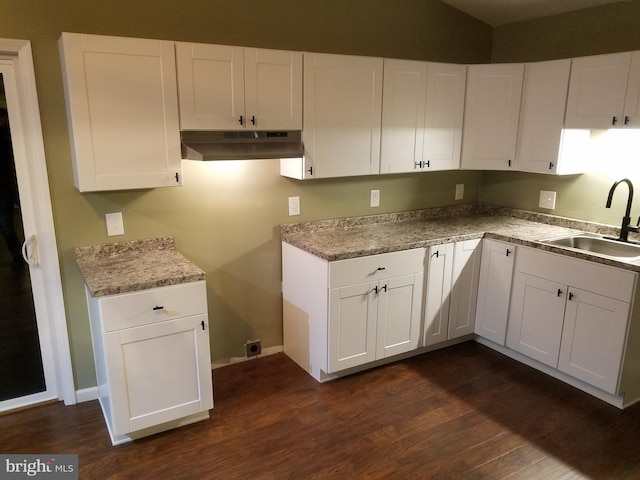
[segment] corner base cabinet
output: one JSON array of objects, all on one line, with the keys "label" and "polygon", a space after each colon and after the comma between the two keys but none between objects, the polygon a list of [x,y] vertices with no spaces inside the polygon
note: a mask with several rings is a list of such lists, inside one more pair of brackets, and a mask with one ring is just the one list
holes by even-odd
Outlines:
[{"label": "corner base cabinet", "polygon": [[213,404],[210,352],[205,280],[156,288],[129,293],[97,297],[87,295],[100,402],[113,445],[197,421],[207,419]]},{"label": "corner base cabinet", "polygon": [[284,352],[317,380],[322,382],[335,377],[340,372],[418,349],[420,343],[422,294],[424,278],[423,270],[425,250],[421,248],[330,262],[283,242],[283,288]]}]

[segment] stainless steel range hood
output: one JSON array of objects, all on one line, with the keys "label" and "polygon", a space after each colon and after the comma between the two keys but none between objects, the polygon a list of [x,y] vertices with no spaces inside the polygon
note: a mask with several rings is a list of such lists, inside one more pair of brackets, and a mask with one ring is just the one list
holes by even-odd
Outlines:
[{"label": "stainless steel range hood", "polygon": [[300,131],[219,131],[185,130],[181,132],[182,152],[182,158],[193,160],[241,160],[258,159],[297,158],[303,156],[303,148]]}]

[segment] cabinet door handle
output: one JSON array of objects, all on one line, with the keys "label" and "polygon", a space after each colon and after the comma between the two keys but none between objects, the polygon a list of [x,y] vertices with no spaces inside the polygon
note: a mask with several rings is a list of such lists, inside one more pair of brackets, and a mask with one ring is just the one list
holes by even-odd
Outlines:
[{"label": "cabinet door handle", "polygon": [[306,170],[312,177],[313,175],[313,166],[311,166]]},{"label": "cabinet door handle", "polygon": [[612,125],[616,125],[617,121],[617,117],[615,116],[613,116],[612,119]]},{"label": "cabinet door handle", "polygon": [[430,160],[429,160],[425,162],[425,166],[428,168],[430,168]]},{"label": "cabinet door handle", "polygon": [[511,167],[512,162],[510,158],[508,161],[508,166]]},{"label": "cabinet door handle", "polygon": [[244,119],[242,115],[240,115],[239,120],[238,119],[240,125],[244,125]]},{"label": "cabinet door handle", "polygon": [[378,294],[382,291],[387,292],[387,286],[385,283],[385,285],[379,288],[376,285],[374,288],[375,293]]},{"label": "cabinet door handle", "polygon": [[255,127],[256,123],[256,119],[254,115],[253,117],[252,115],[251,120],[252,125],[254,125]]},{"label": "cabinet door handle", "polygon": [[550,170],[553,169],[554,165],[553,162],[550,162],[549,164],[549,168]]},{"label": "cabinet door handle", "polygon": [[625,116],[624,119],[624,125],[628,125],[630,120],[630,117],[629,116]]},{"label": "cabinet door handle", "polygon": [[422,168],[423,164],[423,162],[421,161],[417,162],[414,162],[414,166],[417,168]]},{"label": "cabinet door handle", "polygon": [[513,253],[508,249],[506,249],[506,256],[508,256],[511,254],[509,253]]},{"label": "cabinet door handle", "polygon": [[201,321],[201,325],[203,332],[205,329],[205,322],[203,321]]},{"label": "cabinet door handle", "polygon": [[560,297],[562,294],[563,293],[561,289],[558,289],[557,292],[557,297]]},{"label": "cabinet door handle", "polygon": [[568,301],[572,301],[574,296],[574,294],[570,292],[569,295],[568,299],[570,300]]},{"label": "cabinet door handle", "polygon": [[153,310],[156,311],[160,310],[164,310],[164,307],[162,306],[157,306],[153,307]]}]

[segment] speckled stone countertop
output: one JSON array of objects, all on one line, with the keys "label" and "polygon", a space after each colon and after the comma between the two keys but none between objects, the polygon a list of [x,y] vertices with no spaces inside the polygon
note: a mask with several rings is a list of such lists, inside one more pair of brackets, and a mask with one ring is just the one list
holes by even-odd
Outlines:
[{"label": "speckled stone countertop", "polygon": [[281,240],[328,261],[334,261],[370,255],[478,238],[490,238],[518,244],[640,272],[640,262],[626,262],[607,257],[545,244],[539,240],[580,232],[587,232],[617,236],[618,228],[610,226],[550,215],[486,205],[471,204],[408,212],[281,225]]},{"label": "speckled stone countertop", "polygon": [[205,279],[205,272],[191,262],[175,250],[173,238],[167,237],[146,239],[75,248],[76,261],[83,275],[91,295],[95,297],[125,293],[162,286],[191,282]]}]

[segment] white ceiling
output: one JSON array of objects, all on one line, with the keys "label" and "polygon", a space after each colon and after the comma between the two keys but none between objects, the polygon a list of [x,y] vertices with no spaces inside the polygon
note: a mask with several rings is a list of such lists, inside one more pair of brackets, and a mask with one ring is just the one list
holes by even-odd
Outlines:
[{"label": "white ceiling", "polygon": [[532,19],[608,4],[631,0],[441,0],[444,2],[490,25],[495,26]]}]

